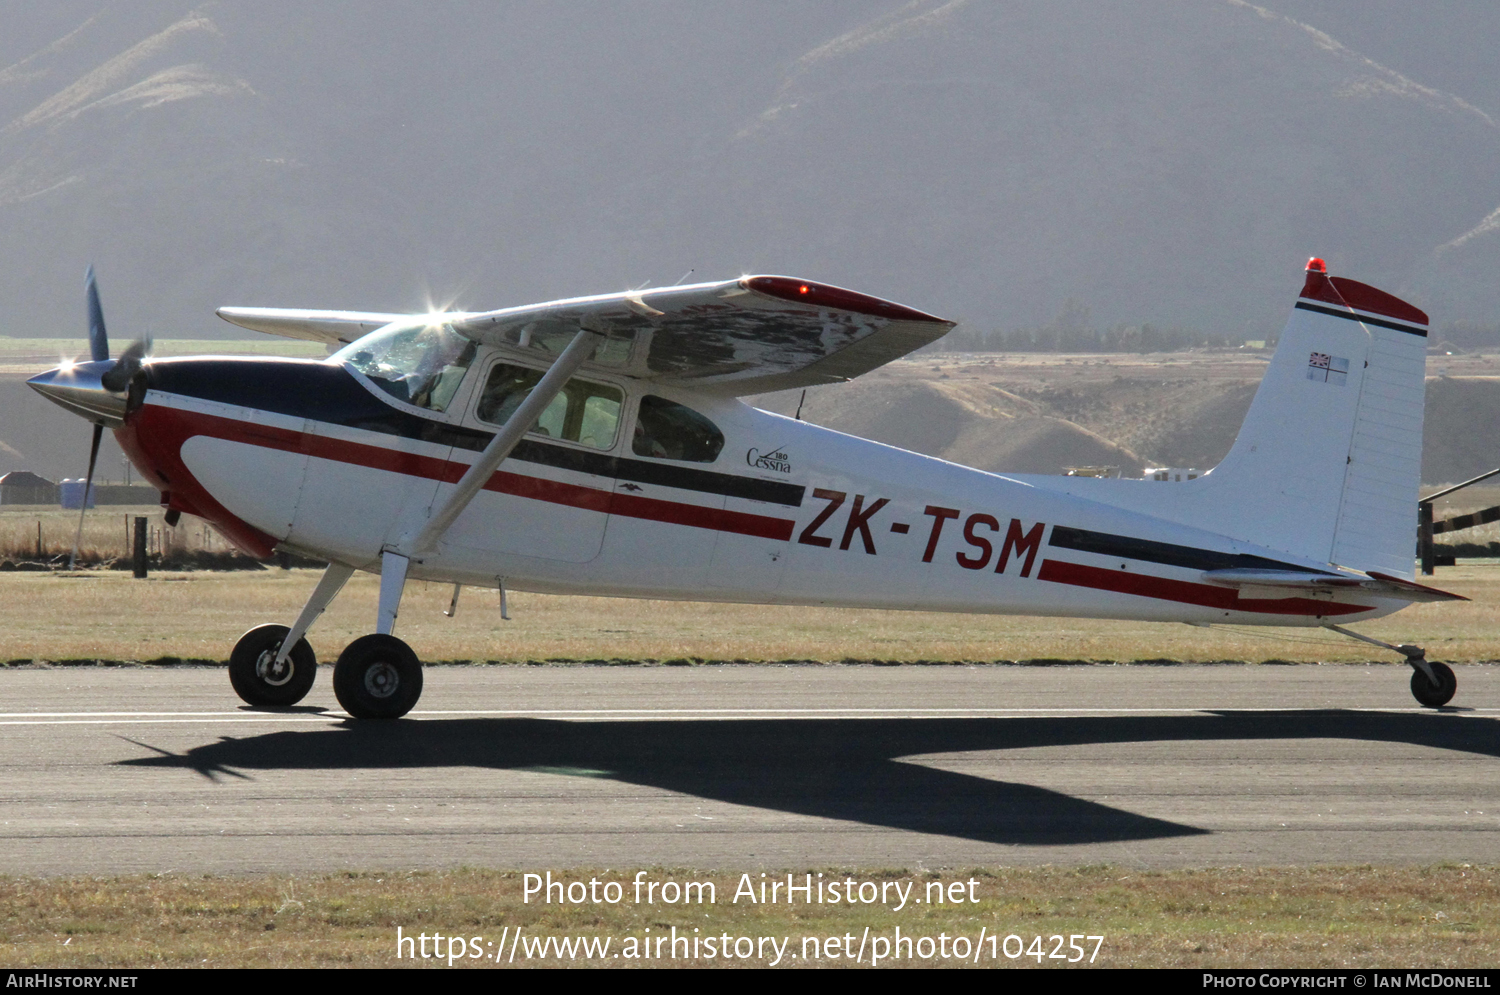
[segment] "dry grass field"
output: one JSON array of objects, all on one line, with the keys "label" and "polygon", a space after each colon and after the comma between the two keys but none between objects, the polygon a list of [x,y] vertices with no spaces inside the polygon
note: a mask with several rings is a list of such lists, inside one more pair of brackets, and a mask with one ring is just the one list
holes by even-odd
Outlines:
[{"label": "dry grass field", "polygon": [[[820,608],[664,602],[511,593],[509,622],[500,620],[497,592],[466,588],[455,619],[444,618],[451,587],[412,582],[403,603],[398,632],[428,662],[649,661],[847,661],[938,662],[1043,660],[1130,661],[1157,660],[1193,661],[1398,662],[1395,656],[1323,630],[1248,627],[1202,628],[1173,624]],[[264,622],[290,623],[316,582],[317,570],[154,573],[144,581],[113,570],[0,573],[0,613],[7,635],[0,659],[16,664],[37,661],[159,661],[171,658],[222,663],[241,632]],[[1390,642],[1420,642],[1434,659],[1461,662],[1500,660],[1500,566],[1440,568],[1436,584],[1474,599],[1471,603],[1416,605],[1388,618],[1360,625],[1359,630]],[[322,659],[330,663],[345,644],[373,629],[378,580],[357,574],[308,637]]]},{"label": "dry grass field", "polygon": [[133,520],[141,515],[148,519],[149,550],[155,554],[164,550],[226,552],[234,548],[210,526],[198,519],[184,518],[176,528],[166,528],[159,505],[129,506],[101,505],[90,509],[84,518],[82,535],[78,535],[79,511],[62,511],[56,506],[13,505],[0,508],[0,560],[48,562],[65,561],[77,536],[81,561],[88,564],[128,557],[131,549]]},{"label": "dry grass field", "polygon": [[[684,869],[657,869],[652,878],[714,882],[718,901],[712,907],[674,908],[625,902],[563,908],[523,902],[519,872],[463,870],[447,873],[376,872],[298,877],[215,878],[180,875],[102,879],[0,879],[0,961],[31,967],[447,967],[446,960],[396,959],[396,931],[480,938],[486,957],[456,959],[454,967],[493,967],[487,946],[520,928],[526,937],[610,937],[617,952],[625,939],[677,928],[680,934],[790,938],[788,964],[805,965],[802,937],[892,936],[898,926],[907,937],[1014,935],[1027,945],[1041,935],[1045,952],[1054,951],[1053,935],[1101,935],[1093,966],[1200,968],[1492,967],[1500,958],[1500,891],[1495,867],[1446,866],[1429,868],[1230,869],[1147,873],[1116,867],[957,870],[940,875],[946,881],[976,879],[977,904],[885,906],[732,904],[738,876]],[[915,880],[918,893],[935,874],[896,871],[848,873],[859,881]],[[770,955],[742,960],[650,961],[671,966],[766,966]],[[630,880],[620,869],[568,871],[568,880]],[[1038,957],[1022,955],[981,960],[983,966],[1037,967]],[[612,957],[568,959],[572,965],[629,966],[643,962]],[[962,966],[956,959],[915,958],[882,966]],[[560,966],[557,955],[528,959],[522,954],[516,966]],[[850,964],[825,949],[818,966]],[[1091,955],[1096,944],[1079,940]]]}]

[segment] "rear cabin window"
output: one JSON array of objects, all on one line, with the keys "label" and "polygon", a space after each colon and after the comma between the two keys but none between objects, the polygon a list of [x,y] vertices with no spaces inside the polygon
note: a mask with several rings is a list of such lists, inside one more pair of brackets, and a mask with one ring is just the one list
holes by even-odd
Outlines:
[{"label": "rear cabin window", "polygon": [[632,447],[635,455],[691,462],[711,463],[716,460],[725,443],[724,435],[713,422],[693,409],[660,397],[646,394],[640,402],[637,422],[634,431]]},{"label": "rear cabin window", "polygon": [[[600,450],[610,449],[616,438],[624,392],[613,386],[572,379],[546,408],[530,431],[540,435],[578,443]],[[493,366],[481,395],[476,414],[479,419],[494,424],[505,424],[542,377],[544,372],[506,364]]]}]

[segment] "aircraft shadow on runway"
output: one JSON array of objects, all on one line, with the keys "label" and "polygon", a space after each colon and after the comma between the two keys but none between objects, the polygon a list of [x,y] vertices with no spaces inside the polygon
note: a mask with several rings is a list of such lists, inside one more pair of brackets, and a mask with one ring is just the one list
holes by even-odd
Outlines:
[{"label": "aircraft shadow on runway", "polygon": [[1461,714],[1331,711],[1225,712],[1175,716],[958,719],[860,719],[584,722],[481,718],[384,723],[352,721],[343,728],[280,732],[240,739],[226,738],[186,752],[119,761],[125,767],[180,767],[211,778],[256,770],[417,769],[459,766],[535,770],[604,778],[759,808],[999,844],[1052,845],[1142,840],[1202,834],[1208,830],[1156,819],[1041,788],[944,771],[897,759],[929,754],[1170,741],[1342,739],[1404,743],[1500,757],[1500,722]]}]

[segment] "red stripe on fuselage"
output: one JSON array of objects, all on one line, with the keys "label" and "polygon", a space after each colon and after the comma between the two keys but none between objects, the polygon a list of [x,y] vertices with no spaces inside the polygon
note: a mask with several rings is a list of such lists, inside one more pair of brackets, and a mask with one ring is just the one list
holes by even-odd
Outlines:
[{"label": "red stripe on fuselage", "polygon": [[695,527],[788,542],[793,534],[794,521],[672,502],[632,495],[613,494],[610,506],[610,514],[634,518]]},{"label": "red stripe on fuselage", "polygon": [[[156,434],[159,422],[176,423],[160,426],[165,437],[179,439],[174,453],[189,436],[202,435],[374,469],[454,483],[470,468],[467,464],[382,447],[157,405],[146,405],[134,416],[149,425],[142,434]],[[601,489],[497,470],[486,483],[484,490],[607,514],[786,541],[791,538],[794,521],[633,495],[615,494]]]},{"label": "red stripe on fuselage", "polygon": [[1039,580],[1239,612],[1307,616],[1333,616],[1372,611],[1372,606],[1353,605],[1296,597],[1281,599],[1240,599],[1235,589],[1194,583],[1049,559],[1044,561],[1038,573]]},{"label": "red stripe on fuselage", "polygon": [[191,514],[210,522],[241,551],[257,559],[267,559],[272,555],[279,540],[261,531],[230,512],[201,485],[181,461],[181,445],[195,433],[181,418],[148,416],[147,410],[159,414],[170,409],[152,408],[135,412],[114,432],[117,442],[146,480],[170,498],[167,504],[171,510]]}]

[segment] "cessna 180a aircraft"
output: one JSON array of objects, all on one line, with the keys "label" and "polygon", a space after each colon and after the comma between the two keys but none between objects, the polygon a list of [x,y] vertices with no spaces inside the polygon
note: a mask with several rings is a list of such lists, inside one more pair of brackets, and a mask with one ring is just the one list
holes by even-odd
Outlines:
[{"label": "cessna 180a aircraft", "polygon": [[1132,480],[986,473],[751,408],[739,396],[846,381],[940,338],[953,323],[902,305],[815,282],[770,275],[565,300],[487,312],[408,315],[232,307],[217,313],[241,327],[344,346],[327,359],[147,358],[140,342],[112,361],[91,270],[87,283],[92,361],[61,366],[28,381],[40,393],[94,423],[94,453],[107,426],[144,477],[160,489],[171,524],[184,512],[207,520],[245,552],[264,559],[280,548],[330,563],[295,621],[250,629],[232,650],[229,671],[235,691],[252,706],[291,706],[310,690],[317,664],[305,633],[356,569],[380,574],[375,631],[346,646],[332,671],[336,697],[351,716],[399,718],[416,704],[423,684],[419,657],[393,633],[407,579],[530,591],[707,601],[1324,627],[1403,653],[1412,666],[1411,690],[1423,705],[1443,706],[1456,692],[1454,673],[1413,646],[1392,646],[1342,628],[1417,603],[1458,597],[1412,582],[1422,429],[1427,315],[1379,289],[1335,276],[1316,258],[1231,453],[1198,480],[1164,485]]}]

